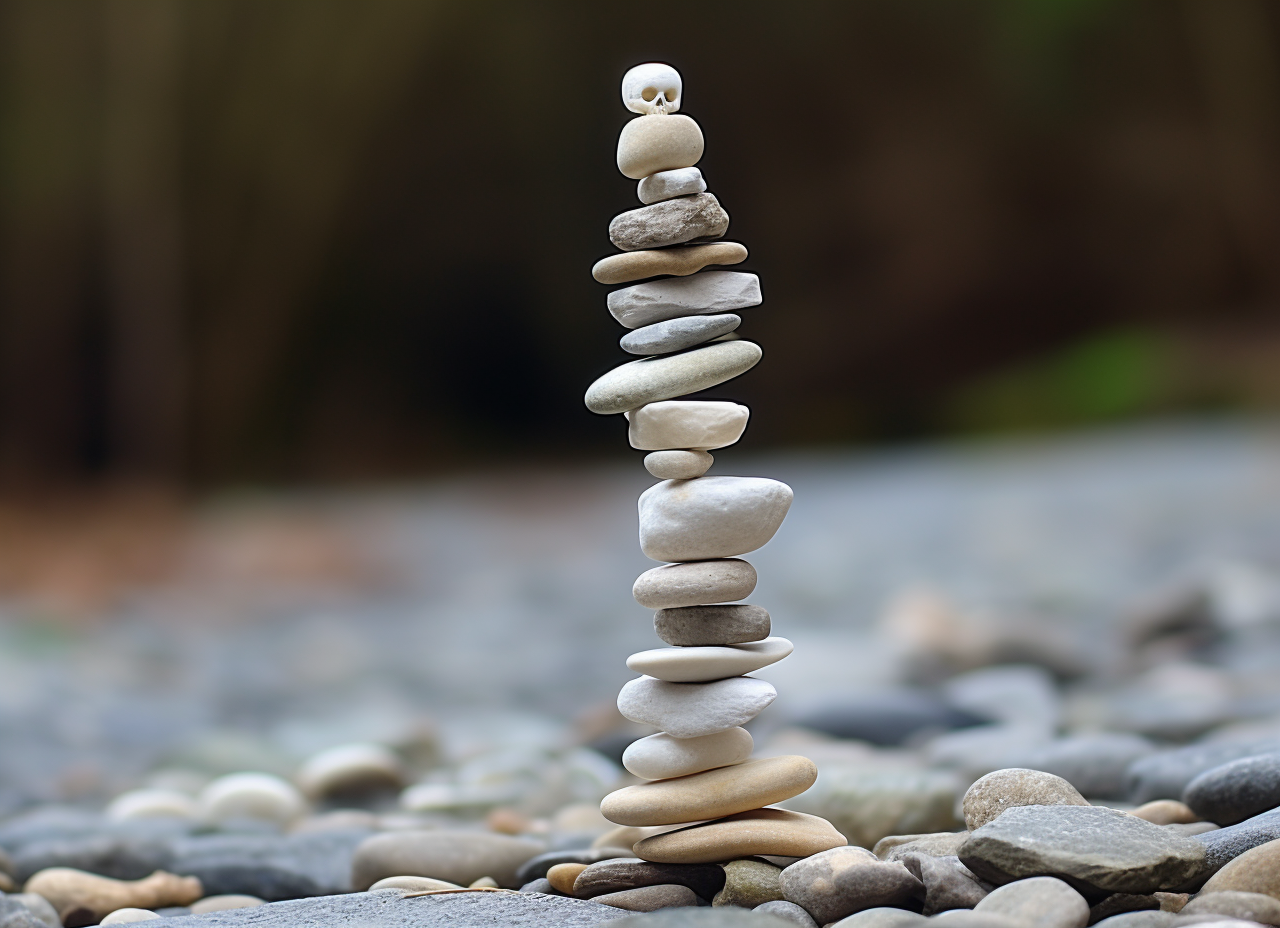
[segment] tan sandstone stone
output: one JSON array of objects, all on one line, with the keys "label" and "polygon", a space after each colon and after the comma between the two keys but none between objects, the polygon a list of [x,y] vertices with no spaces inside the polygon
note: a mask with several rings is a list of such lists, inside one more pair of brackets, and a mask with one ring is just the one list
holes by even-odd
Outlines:
[{"label": "tan sandstone stone", "polygon": [[765,808],[741,813],[703,824],[691,826],[641,840],[633,846],[636,856],[646,860],[671,863],[714,863],[755,855],[806,857],[847,843],[845,838],[825,819],[801,813]]},{"label": "tan sandstone stone", "polygon": [[1007,768],[989,773],[972,784],[964,796],[962,804],[965,823],[971,832],[992,821],[1009,808],[1040,805],[1061,805],[1084,806],[1091,805],[1067,780],[1052,774],[1023,768]]},{"label": "tan sandstone stone", "polygon": [[687,276],[709,266],[738,264],[747,258],[748,250],[744,245],[734,242],[715,242],[699,245],[679,246],[657,250],[641,250],[612,255],[597,262],[591,272],[594,279],[603,284],[619,284],[659,276]]},{"label": "tan sandstone stone", "polygon": [[[159,870],[142,880],[126,881],[113,879],[70,868],[49,868],[36,873],[27,882],[24,891],[42,896],[52,904],[64,923],[92,924],[118,909],[129,908],[153,909],[168,906],[186,906],[204,896],[201,880],[194,877],[182,877]],[[94,921],[82,920],[90,912]]]}]

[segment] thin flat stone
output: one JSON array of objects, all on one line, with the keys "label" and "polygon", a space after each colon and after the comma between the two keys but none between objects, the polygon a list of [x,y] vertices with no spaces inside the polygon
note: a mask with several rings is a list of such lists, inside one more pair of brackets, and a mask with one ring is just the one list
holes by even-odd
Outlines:
[{"label": "thin flat stone", "polygon": [[659,172],[643,178],[637,183],[637,195],[639,200],[646,205],[681,196],[693,195],[705,191],[707,185],[700,170],[696,166]]},{"label": "thin flat stone", "polygon": [[[773,537],[789,510],[794,494],[790,487],[780,481],[758,477],[713,476],[686,481],[663,481],[646,490],[638,500],[640,546],[645,555],[655,560],[676,562],[738,556],[759,549]],[[712,347],[731,348],[744,343],[737,342]],[[696,349],[695,353],[712,349]]]},{"label": "thin flat stone", "polygon": [[741,317],[731,313],[716,315],[693,315],[666,320],[634,329],[621,338],[620,345],[624,351],[634,355],[647,356],[666,354],[699,345],[732,332],[741,324]]},{"label": "thin flat stone", "polygon": [[648,358],[624,363],[598,378],[587,390],[584,403],[592,412],[605,415],[622,413],[648,403],[675,398],[707,389],[728,381],[750,370],[762,358],[762,350],[755,343],[745,340],[713,343],[679,354]]},{"label": "thin flat stone", "polygon": [[714,462],[713,456],[706,451],[672,450],[650,452],[644,459],[644,466],[651,475],[659,479],[692,479],[702,476]]},{"label": "thin flat stone", "polygon": [[643,839],[634,846],[635,855],[646,860],[671,863],[716,863],[750,856],[767,855],[805,857],[846,844],[845,839],[826,820],[813,816],[776,809],[757,809],[703,824],[692,826]]},{"label": "thin flat stone", "polygon": [[749,562],[739,559],[727,558],[674,564],[653,568],[641,574],[633,585],[632,595],[639,604],[648,608],[657,609],[724,603],[747,598],[753,591],[757,582],[757,573]]},{"label": "thin flat stone", "polygon": [[720,818],[784,801],[808,789],[817,779],[817,766],[809,759],[796,754],[762,759],[667,780],[622,788],[607,795],[601,803],[601,814],[617,824],[640,826],[685,823]]},{"label": "thin flat stone", "polygon": [[662,732],[634,741],[624,752],[622,759],[623,766],[634,775],[643,779],[654,780],[685,776],[716,768],[739,764],[749,759],[754,746],[751,734],[742,728],[736,727],[697,738],[677,738]]},{"label": "thin flat stone", "polygon": [[612,243],[621,250],[629,252],[666,247],[701,240],[713,240],[722,237],[728,229],[729,217],[713,194],[701,193],[691,196],[672,199],[619,214],[610,223],[609,236]]},{"label": "thin flat stone", "polygon": [[626,252],[609,256],[597,262],[592,269],[593,278],[603,284],[618,284],[662,276],[687,276],[710,266],[739,264],[747,258],[749,252],[742,244],[734,242],[713,242],[697,245],[675,246],[669,248]]},{"label": "thin flat stone", "polygon": [[687,887],[699,896],[709,901],[724,887],[725,875],[722,869],[713,865],[676,865],[650,862],[636,857],[626,857],[594,864],[582,872],[574,882],[573,894],[580,898],[593,898],[606,894],[655,885],[679,885]]},{"label": "thin flat stone", "polygon": [[645,451],[678,450],[712,451],[736,443],[741,437],[748,423],[750,411],[746,405],[725,401],[702,401],[671,400],[648,404],[629,413],[628,439],[632,448]]},{"label": "thin flat stone", "polygon": [[772,627],[768,611],[756,605],[743,604],[739,605],[715,605],[680,607],[660,609],[655,613],[654,626],[656,634],[668,644],[685,647],[727,646],[766,640]]},{"label": "thin flat stone", "polygon": [[733,271],[704,271],[695,275],[650,281],[612,291],[607,298],[607,307],[615,319],[626,328],[633,329],[685,316],[724,313],[762,304],[759,278],[755,274]]},{"label": "thin flat stone", "polygon": [[702,684],[669,683],[645,676],[626,683],[620,691],[617,702],[619,711],[630,720],[652,725],[676,737],[690,738],[697,737],[740,726],[760,713],[776,698],[776,689],[764,681],[749,677],[738,677]]},{"label": "thin flat stone", "polygon": [[789,640],[781,637],[770,637],[763,640],[731,646],[679,647],[654,649],[633,654],[627,660],[628,669],[669,682],[686,683],[706,682],[747,674],[779,661],[791,654],[795,648]]},{"label": "thin flat stone", "polygon": [[593,901],[620,909],[639,912],[650,912],[668,908],[681,907],[692,907],[697,905],[697,895],[685,886],[670,884],[657,885],[616,892],[595,897]]}]

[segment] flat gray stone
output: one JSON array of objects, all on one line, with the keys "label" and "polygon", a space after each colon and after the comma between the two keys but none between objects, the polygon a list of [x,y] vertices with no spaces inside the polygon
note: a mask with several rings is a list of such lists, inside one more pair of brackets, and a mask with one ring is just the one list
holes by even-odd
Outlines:
[{"label": "flat gray stone", "polygon": [[624,335],[620,341],[620,346],[630,354],[646,356],[660,355],[693,347],[736,330],[741,322],[741,316],[731,313],[713,315],[693,315],[670,319],[636,328]]},{"label": "flat gray stone", "polygon": [[763,607],[747,604],[737,605],[710,605],[666,608],[655,611],[654,626],[655,632],[663,641],[675,646],[708,646],[740,644],[763,640],[769,637],[771,626],[770,614]]},{"label": "flat gray stone", "polygon": [[1090,907],[1082,895],[1062,880],[1051,877],[1034,877],[1013,882],[997,888],[974,906],[974,912],[1006,917],[1030,928],[1085,928],[1089,921]]},{"label": "flat gray stone", "polygon": [[632,330],[669,320],[697,315],[721,313],[761,305],[762,299],[758,275],[735,271],[704,271],[688,276],[650,281],[612,291],[607,296],[607,307],[617,322]]},{"label": "flat gray stone", "polygon": [[667,884],[685,886],[709,902],[725,885],[725,871],[717,864],[667,864],[651,862],[628,856],[591,865],[579,874],[574,884],[574,896],[588,898],[642,887]]},{"label": "flat gray stone", "polygon": [[894,907],[876,907],[853,914],[835,923],[838,928],[918,928],[928,923],[929,919],[922,915],[908,910]]},{"label": "flat gray stone", "polygon": [[647,912],[676,907],[692,907],[698,904],[696,894],[686,886],[675,884],[660,884],[619,891],[595,897],[595,901],[601,904],[630,911]]},{"label": "flat gray stone", "polygon": [[718,239],[726,233],[729,225],[729,217],[713,194],[703,193],[667,200],[619,214],[610,223],[609,236],[612,243],[622,251],[634,251],[692,242]]},{"label": "flat gray stone", "polygon": [[678,397],[708,389],[728,381],[750,370],[762,358],[762,349],[752,341],[738,340],[709,344],[683,353],[646,358],[622,364],[598,378],[588,389],[585,396],[585,405],[593,412],[603,415],[622,413],[649,403]]},{"label": "flat gray stone", "polygon": [[1012,808],[972,833],[958,851],[959,859],[980,878],[998,884],[1035,876],[1055,876],[1068,881],[1076,888],[1096,893],[1150,893],[1161,890],[1175,890],[1200,874],[1205,866],[1204,850],[1196,838],[1177,836],[1158,826],[1114,810],[1091,806],[1039,805]]},{"label": "flat gray stone", "polygon": [[1127,775],[1128,800],[1137,806],[1156,799],[1180,799],[1188,784],[1200,774],[1236,759],[1280,751],[1280,739],[1269,738],[1234,742],[1224,742],[1190,746],[1160,751],[1135,761],[1129,768]]},{"label": "flat gray stone", "polygon": [[1280,839],[1280,809],[1274,809],[1233,825],[1190,837],[1206,849],[1205,874],[1215,872],[1240,855],[1263,844]]},{"label": "flat gray stone", "polygon": [[1204,819],[1222,826],[1229,826],[1280,806],[1280,752],[1236,759],[1202,773],[1187,785],[1181,800]]},{"label": "flat gray stone", "polygon": [[272,901],[350,892],[354,888],[351,883],[352,863],[357,847],[372,834],[366,830],[335,830],[282,835],[255,835],[215,834],[176,839],[172,845],[173,856],[167,868],[174,873],[199,877],[206,895],[249,895]]}]

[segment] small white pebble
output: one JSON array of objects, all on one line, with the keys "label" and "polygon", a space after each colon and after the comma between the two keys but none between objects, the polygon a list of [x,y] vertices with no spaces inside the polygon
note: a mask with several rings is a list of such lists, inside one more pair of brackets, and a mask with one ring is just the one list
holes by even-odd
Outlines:
[{"label": "small white pebble", "polygon": [[104,925],[132,923],[159,919],[163,917],[152,911],[139,908],[126,907],[113,911],[103,918],[99,924]]}]

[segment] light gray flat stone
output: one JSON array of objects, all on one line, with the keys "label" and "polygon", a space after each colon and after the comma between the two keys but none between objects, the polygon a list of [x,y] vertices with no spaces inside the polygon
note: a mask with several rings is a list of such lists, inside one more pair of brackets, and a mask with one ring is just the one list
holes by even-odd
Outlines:
[{"label": "light gray flat stone", "polygon": [[649,281],[613,291],[607,297],[607,307],[617,321],[628,328],[634,329],[686,316],[721,313],[761,305],[762,299],[758,275],[736,271],[702,271],[693,275]]},{"label": "light gray flat stone", "polygon": [[715,768],[744,763],[750,756],[754,746],[753,738],[744,728],[735,728],[696,738],[676,738],[666,733],[654,734],[633,742],[624,752],[622,760],[624,767],[635,776],[651,780],[684,776]]},{"label": "light gray flat stone", "polygon": [[593,412],[604,415],[622,413],[648,403],[675,398],[707,389],[728,381],[750,370],[762,358],[762,350],[754,343],[743,339],[729,342],[716,342],[683,353],[642,359],[625,363],[601,376],[586,390],[585,405]]},{"label": "light gray flat stone", "polygon": [[638,200],[647,205],[676,197],[696,194],[706,191],[707,185],[700,170],[695,167],[689,167],[660,172],[641,179],[637,185]]},{"label": "light gray flat stone", "polygon": [[733,557],[759,549],[773,537],[789,510],[793,497],[792,489],[780,481],[758,477],[715,476],[686,481],[664,481],[645,491],[638,501],[641,550],[653,560],[680,562]]},{"label": "light gray flat stone", "polygon": [[670,319],[636,328],[624,335],[620,341],[620,346],[630,354],[646,356],[660,355],[696,346],[734,331],[741,324],[741,316],[731,313],[714,315],[691,315]]},{"label": "light gray flat stone", "polygon": [[678,647],[654,649],[633,654],[627,660],[628,669],[669,682],[686,683],[706,682],[747,674],[779,661],[791,654],[794,648],[790,641],[781,637],[770,637],[759,641],[730,646]]},{"label": "light gray flat stone", "polygon": [[618,696],[618,708],[622,715],[630,720],[652,725],[678,738],[694,738],[740,726],[760,713],[776,698],[776,691],[770,683],[750,677],[736,677],[709,683],[670,683],[645,676],[625,683]]},{"label": "light gray flat stone", "polygon": [[714,195],[706,192],[668,200],[619,214],[609,225],[609,236],[612,243],[622,251],[635,251],[691,242],[713,240],[721,237],[728,231],[729,217]]}]

